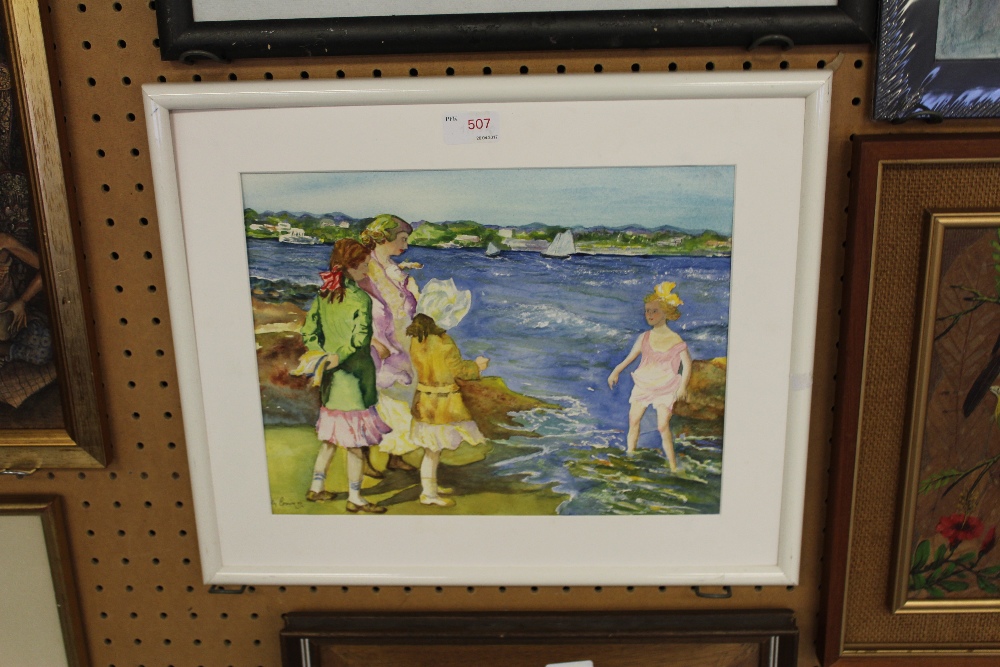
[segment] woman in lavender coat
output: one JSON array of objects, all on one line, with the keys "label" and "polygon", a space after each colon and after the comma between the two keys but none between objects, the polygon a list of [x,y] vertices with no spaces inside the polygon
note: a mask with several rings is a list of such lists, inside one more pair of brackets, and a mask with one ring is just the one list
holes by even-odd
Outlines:
[{"label": "woman in lavender coat", "polygon": [[[420,448],[409,436],[412,419],[410,408],[415,389],[415,375],[409,353],[409,338],[405,332],[415,314],[419,291],[414,280],[392,258],[402,254],[408,247],[408,239],[413,227],[395,215],[384,214],[376,217],[361,234],[361,242],[371,250],[368,278],[359,285],[373,298],[373,355],[376,364],[379,398],[377,406],[379,415],[392,429],[378,447],[389,456],[386,469],[416,470],[401,457]],[[371,468],[365,471],[369,476],[382,477],[381,473]]]}]

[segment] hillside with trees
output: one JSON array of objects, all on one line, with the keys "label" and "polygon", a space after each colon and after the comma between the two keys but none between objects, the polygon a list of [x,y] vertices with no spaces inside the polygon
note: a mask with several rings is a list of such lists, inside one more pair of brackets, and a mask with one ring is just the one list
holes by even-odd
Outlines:
[{"label": "hillside with trees", "polygon": [[[571,229],[578,252],[601,254],[685,255],[727,255],[731,253],[731,238],[709,230],[691,232],[669,226],[647,229],[638,227],[612,228],[603,226],[570,228],[537,223],[516,227],[487,226],[471,220],[434,222],[416,221],[409,241],[412,246],[448,248],[485,248],[491,242],[501,249],[536,250],[548,243],[559,233]],[[301,229],[304,234],[320,243],[331,244],[341,238],[357,238],[374,217],[355,218],[340,212],[322,214],[261,211],[248,208],[243,212],[246,235],[251,238],[276,239],[289,229]]]}]

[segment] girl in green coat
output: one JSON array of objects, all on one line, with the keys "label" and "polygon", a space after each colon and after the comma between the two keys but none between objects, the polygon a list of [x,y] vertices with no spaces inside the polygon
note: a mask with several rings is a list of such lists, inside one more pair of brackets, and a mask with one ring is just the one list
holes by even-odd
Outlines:
[{"label": "girl in green coat", "polygon": [[346,508],[349,512],[385,513],[386,508],[366,501],[361,495],[364,460],[362,448],[378,444],[391,429],[379,416],[375,406],[377,402],[376,371],[372,355],[372,298],[356,284],[365,279],[368,271],[369,251],[357,241],[343,238],[335,243],[330,260],[330,271],[321,273],[323,284],[308,313],[301,333],[309,356],[313,357],[315,374],[320,377],[320,413],[316,424],[317,434],[322,443],[316,459],[312,484],[306,498],[315,502],[331,501],[334,496],[324,488],[328,469],[337,445],[346,448],[349,490]]}]

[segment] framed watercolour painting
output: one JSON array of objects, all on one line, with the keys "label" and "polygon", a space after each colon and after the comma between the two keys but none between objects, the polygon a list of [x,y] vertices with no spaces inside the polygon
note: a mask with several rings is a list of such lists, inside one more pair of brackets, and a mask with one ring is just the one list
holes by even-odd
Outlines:
[{"label": "framed watercolour painting", "polygon": [[874,110],[876,120],[894,120],[912,117],[937,118],[987,118],[1000,116],[1000,8],[991,0],[881,0],[881,14]]},{"label": "framed watercolour painting", "polygon": [[547,2],[544,6],[524,0],[510,0],[500,5],[483,1],[457,3],[444,0],[399,1],[391,0],[369,3],[315,0],[284,3],[267,0],[237,5],[217,0],[158,0],[157,13],[161,54],[164,59],[235,58],[259,57],[505,51],[569,49],[685,47],[734,45],[748,47],[758,41],[787,47],[798,44],[872,43],[876,25],[876,0],[591,0],[587,2]]},{"label": "framed watercolour painting", "polygon": [[[995,371],[989,378],[997,331],[992,321],[996,292],[995,217],[975,212],[1000,210],[1000,135],[859,136],[853,150],[851,210],[846,249],[844,298],[824,579],[823,657],[827,665],[889,665],[894,658],[917,667],[948,664],[994,665],[1000,655],[1000,621],[993,582],[995,559],[991,529],[996,521],[992,457]],[[965,211],[931,215],[927,211]]]},{"label": "framed watercolour painting", "polygon": [[[214,583],[282,582],[341,583],[790,583],[797,577],[813,337],[829,87],[828,72],[790,74],[652,75],[518,79],[356,82],[200,86],[152,85],[144,88],[171,311],[205,579]],[[372,558],[330,557],[331,535],[362,541],[371,521],[387,522],[402,546],[434,557],[403,558],[393,549]],[[753,140],[731,120],[749,108],[761,112]]]},{"label": "framed watercolour painting", "polygon": [[6,0],[0,3],[0,137],[0,469],[21,473],[44,467],[102,467],[107,459],[102,412],[97,399],[97,382],[74,239],[58,137],[54,104],[38,2]]},{"label": "framed watercolour painting", "polygon": [[472,664],[486,659],[515,667],[542,665],[585,667],[593,665],[655,664],[670,667],[709,665],[716,667],[794,667],[797,660],[798,631],[792,611],[786,610],[732,612],[679,611],[635,613],[593,612],[557,613],[402,613],[368,614],[332,612],[298,612],[285,614],[281,634],[282,664],[291,667],[302,665],[356,667],[375,664],[390,664],[399,666]]}]

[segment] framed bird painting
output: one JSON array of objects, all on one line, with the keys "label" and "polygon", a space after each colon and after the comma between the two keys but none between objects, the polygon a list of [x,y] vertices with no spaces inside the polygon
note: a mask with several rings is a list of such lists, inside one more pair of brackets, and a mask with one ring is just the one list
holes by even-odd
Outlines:
[{"label": "framed bird painting", "polygon": [[996,527],[1000,522],[1000,431],[996,421],[1000,344],[1000,134],[949,133],[856,136],[853,140],[850,211],[846,236],[843,297],[824,563],[821,656],[825,667],[869,667],[894,664],[921,667],[961,664],[965,667],[993,667],[1000,653],[1000,549],[995,549]]},{"label": "framed bird painting", "polygon": [[996,528],[1000,518],[1000,489],[995,482],[1000,454],[1000,309],[1000,213],[929,213],[926,270],[915,376],[913,402],[894,604],[897,611],[960,609],[1000,609],[1000,555],[996,548]]}]

